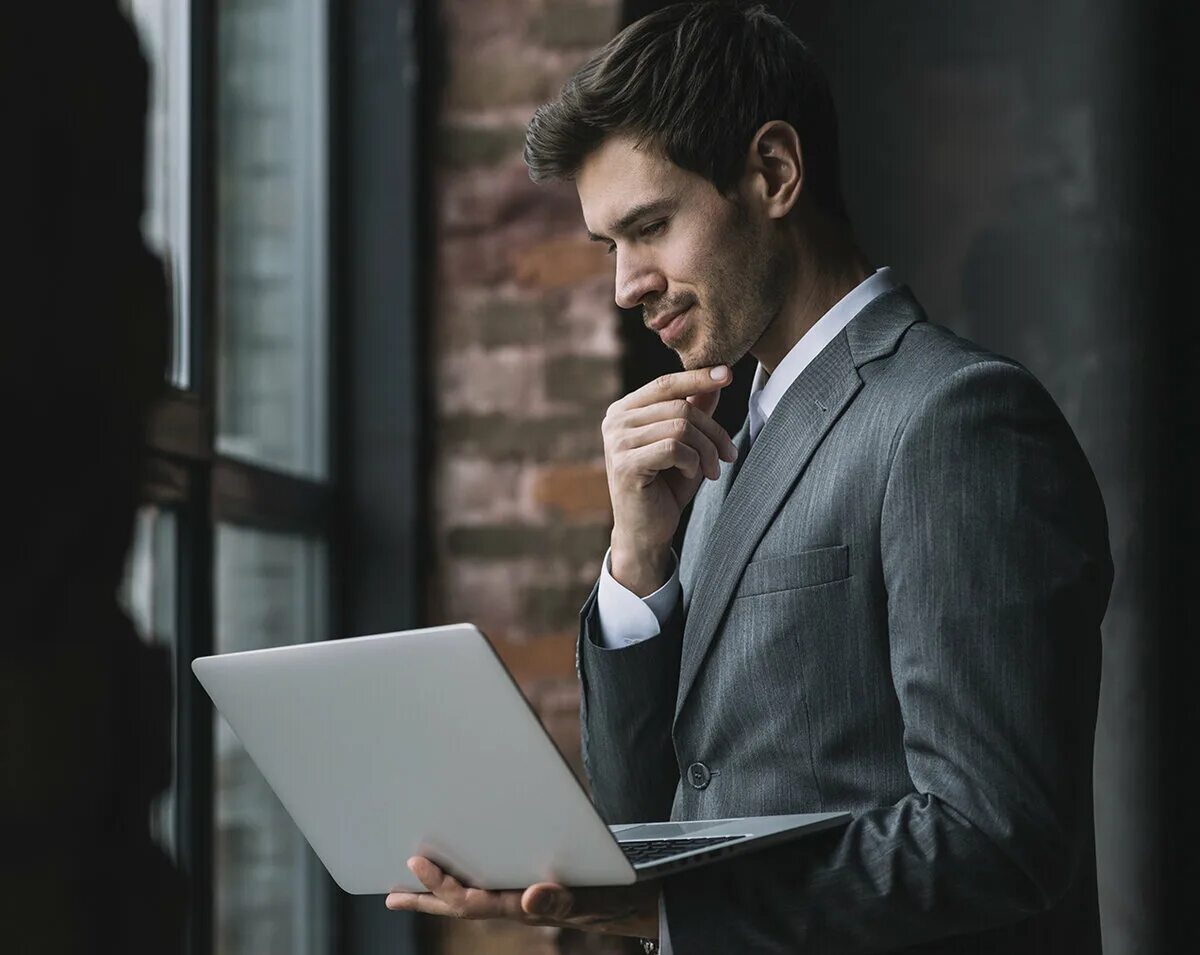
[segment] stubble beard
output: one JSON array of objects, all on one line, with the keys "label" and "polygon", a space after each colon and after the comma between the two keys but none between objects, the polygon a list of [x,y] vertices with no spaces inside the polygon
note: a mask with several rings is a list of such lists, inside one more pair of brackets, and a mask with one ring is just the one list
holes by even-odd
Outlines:
[{"label": "stubble beard", "polygon": [[793,264],[785,253],[754,233],[747,224],[734,230],[729,247],[744,250],[734,262],[714,262],[711,268],[713,279],[709,284],[708,306],[692,324],[685,339],[674,347],[685,370],[725,364],[731,367],[743,358],[757,342],[782,308]]}]

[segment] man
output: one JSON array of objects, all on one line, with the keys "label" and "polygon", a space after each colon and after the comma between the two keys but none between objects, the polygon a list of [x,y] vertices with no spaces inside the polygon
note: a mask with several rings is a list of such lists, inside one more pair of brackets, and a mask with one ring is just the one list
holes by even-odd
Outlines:
[{"label": "man", "polygon": [[[424,858],[410,861],[433,895],[392,895],[388,905],[466,917],[504,917],[660,937],[665,952],[1099,952],[1090,762],[1099,682],[1099,632],[1112,577],[1103,504],[1088,464],[1054,402],[1025,369],[936,327],[887,269],[873,270],[855,244],[839,193],[835,120],[826,85],[801,43],[762,9],[680,4],[637,22],[592,59],[530,123],[525,154],[534,178],[573,177],[589,233],[615,256],[617,304],[643,307],[646,323],[679,355],[685,371],[658,379],[613,404],[602,425],[615,529],[598,585],[582,610],[578,658],[584,760],[597,808],[610,823],[834,810],[855,815],[848,828],[627,889],[578,891],[541,883],[521,893],[467,890]],[[746,426],[732,439],[710,417],[733,364],[748,351],[759,360]],[[679,561],[670,547],[682,510],[696,498]]]}]

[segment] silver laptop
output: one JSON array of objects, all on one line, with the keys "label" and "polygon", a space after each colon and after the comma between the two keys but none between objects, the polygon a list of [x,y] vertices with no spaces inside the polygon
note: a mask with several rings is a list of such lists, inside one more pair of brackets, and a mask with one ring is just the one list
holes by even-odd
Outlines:
[{"label": "silver laptop", "polygon": [[628,884],[848,823],[850,815],[835,812],[607,826],[483,634],[470,623],[197,658],[192,665],[195,674],[337,884],[353,895],[426,890],[405,866],[411,855],[425,855],[469,886],[516,890],[546,880],[573,887]]}]

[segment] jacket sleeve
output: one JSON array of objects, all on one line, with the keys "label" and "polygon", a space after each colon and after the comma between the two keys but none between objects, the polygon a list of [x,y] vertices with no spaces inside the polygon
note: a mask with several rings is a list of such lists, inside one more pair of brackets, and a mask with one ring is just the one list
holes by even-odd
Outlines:
[{"label": "jacket sleeve", "polygon": [[1112,579],[1104,509],[1092,472],[1058,408],[1032,376],[1015,364],[989,360],[961,369],[930,389],[899,432],[882,505],[880,557],[886,589],[892,682],[904,721],[903,745],[914,790],[894,804],[862,813],[845,829],[670,877],[664,883],[665,903],[676,953],[719,951],[850,953],[890,951],[948,936],[1010,925],[1054,906],[1066,892],[1091,845],[1091,761],[1099,684],[1100,628]]},{"label": "jacket sleeve", "polygon": [[581,609],[576,662],[581,688],[581,741],[584,766],[591,788],[592,799],[603,819],[610,824],[668,820],[679,776],[671,733],[678,683],[682,634],[682,601],[678,601],[660,634],[627,646],[612,649],[601,642],[597,604],[598,584]]}]

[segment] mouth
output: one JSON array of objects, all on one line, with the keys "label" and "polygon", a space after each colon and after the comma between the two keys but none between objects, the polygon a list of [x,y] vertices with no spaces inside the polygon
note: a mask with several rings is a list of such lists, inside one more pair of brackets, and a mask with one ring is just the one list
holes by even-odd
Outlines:
[{"label": "mouth", "polygon": [[680,337],[689,320],[689,315],[694,306],[690,306],[685,309],[655,320],[649,327],[657,332],[664,344],[670,345]]}]

